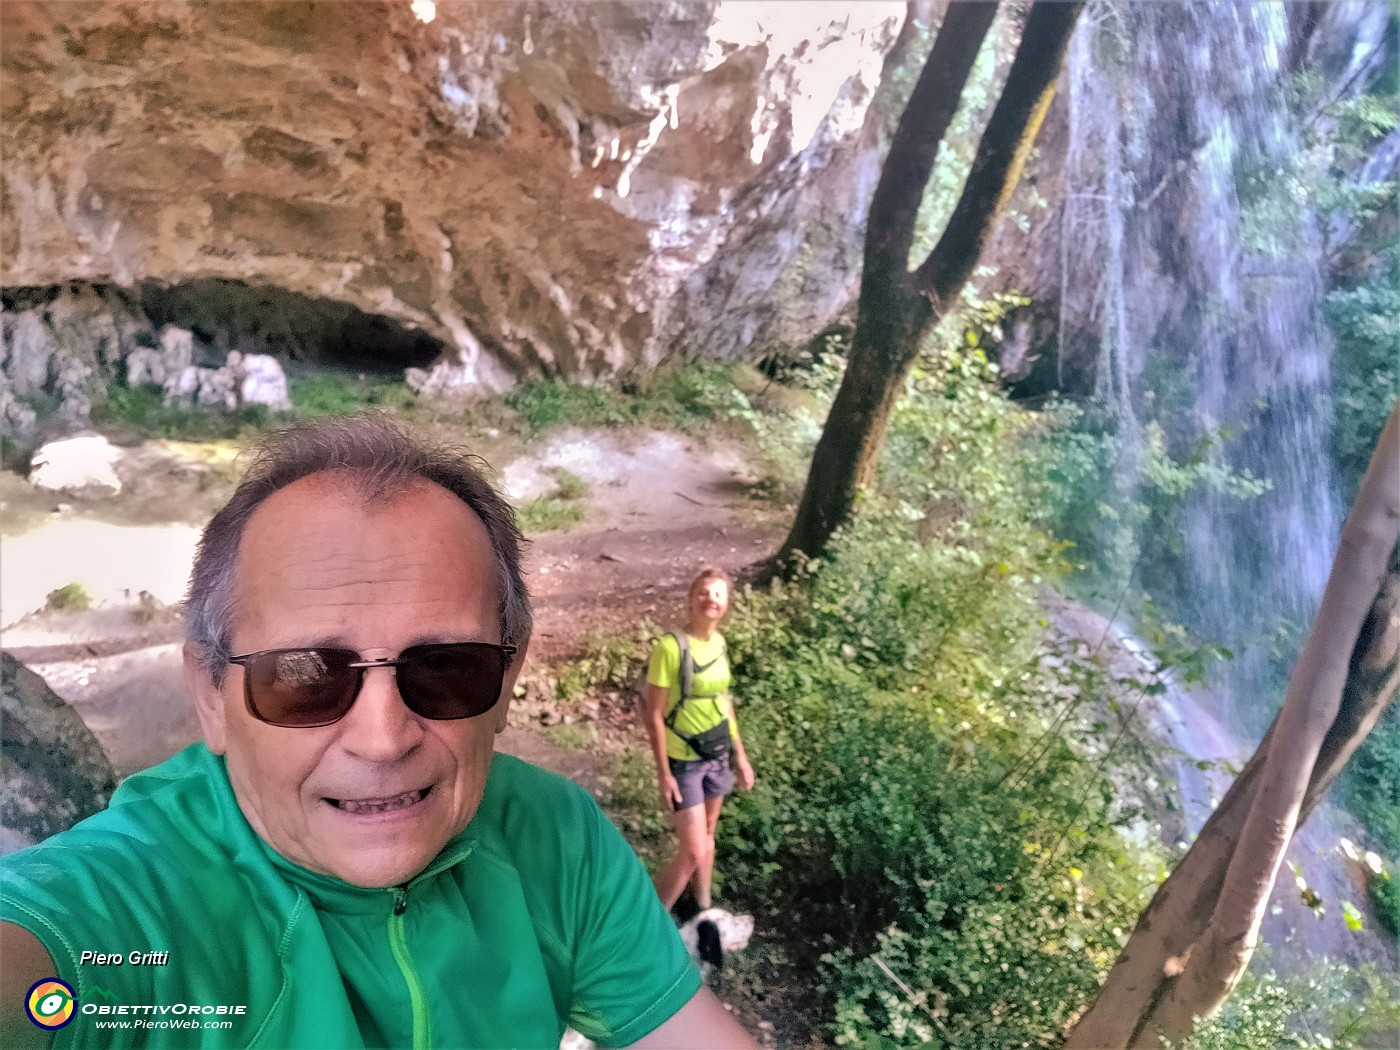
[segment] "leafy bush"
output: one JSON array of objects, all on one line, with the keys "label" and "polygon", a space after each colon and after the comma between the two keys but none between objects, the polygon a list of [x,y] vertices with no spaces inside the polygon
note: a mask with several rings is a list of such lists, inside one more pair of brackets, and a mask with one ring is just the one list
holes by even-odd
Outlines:
[{"label": "leafy bush", "polygon": [[601,631],[589,633],[582,641],[579,655],[559,672],[556,689],[557,697],[563,701],[572,700],[593,689],[630,690],[640,675],[649,652],[659,633],[658,627],[646,620],[629,632]]},{"label": "leafy bush", "polygon": [[557,380],[541,380],[521,384],[506,397],[506,404],[517,412],[528,429],[536,433],[558,426],[622,426],[634,421],[625,397],[604,387],[572,384]]},{"label": "leafy bush", "polygon": [[1325,316],[1336,345],[1333,361],[1334,415],[1331,439],[1332,454],[1344,503],[1351,504],[1382,428],[1400,393],[1400,362],[1395,351],[1400,342],[1400,249],[1390,248],[1371,278],[1356,287],[1332,292],[1325,302]]},{"label": "leafy bush", "polygon": [[581,478],[566,470],[555,470],[555,487],[552,493],[539,496],[521,507],[517,514],[517,521],[521,529],[529,534],[562,529],[581,522],[585,516],[585,510],[577,503],[587,494],[587,483]]},{"label": "leafy bush", "polygon": [[1132,815],[1116,803],[1111,763],[1089,759],[1085,739],[1104,751],[1099,729],[1070,720],[1069,727],[1046,733],[1058,690],[1102,688],[1089,670],[1068,659],[1044,662],[1036,587],[1061,570],[1060,543],[1028,523],[1022,439],[1031,423],[996,391],[986,360],[974,351],[917,372],[894,417],[877,490],[867,496],[859,517],[799,579],[768,594],[741,593],[728,637],[747,744],[761,772],[758,786],[719,827],[726,886],[737,886],[811,946],[832,1036],[841,1044],[1000,1046],[1054,1043],[1070,1012],[1097,987],[1154,876],[1113,829]]},{"label": "leafy bush", "polygon": [[89,593],[82,583],[74,581],[47,593],[45,608],[51,611],[66,612],[86,611],[92,607],[92,601]]},{"label": "leafy bush", "polygon": [[1381,926],[1394,938],[1400,941],[1400,879],[1395,875],[1400,866],[1392,862],[1390,869],[1368,874],[1367,886]]},{"label": "leafy bush", "polygon": [[1323,960],[1304,977],[1281,978],[1266,968],[1260,975],[1248,972],[1217,1015],[1200,1025],[1190,1038],[1176,1045],[1176,1050],[1283,1050],[1287,1048],[1321,1048],[1325,1050],[1358,1050],[1384,1045],[1385,1034],[1400,1026],[1400,1002],[1391,978],[1370,965],[1357,968]]},{"label": "leafy bush", "polygon": [[575,503],[562,500],[554,496],[544,495],[531,500],[517,511],[517,523],[524,533],[536,533],[560,530],[579,523],[584,519],[584,509]]},{"label": "leafy bush", "polygon": [[401,379],[379,376],[356,375],[334,370],[318,370],[291,374],[288,380],[288,394],[295,415],[304,418],[348,415],[372,407],[402,412],[416,404],[416,394]]},{"label": "leafy bush", "polygon": [[162,438],[193,441],[208,441],[240,438],[274,426],[278,417],[262,405],[244,405],[229,413],[205,409],[186,408],[165,405],[163,392],[159,386],[146,385],[137,387],[115,386],[109,388],[105,402],[93,405],[92,421],[106,431],[136,438]]},{"label": "leafy bush", "polygon": [[676,368],[660,368],[621,383],[619,389],[551,380],[523,383],[506,397],[506,404],[516,411],[528,431],[534,434],[558,426],[619,427],[633,425],[666,425],[687,429],[726,417],[733,385],[731,368],[694,364]]}]

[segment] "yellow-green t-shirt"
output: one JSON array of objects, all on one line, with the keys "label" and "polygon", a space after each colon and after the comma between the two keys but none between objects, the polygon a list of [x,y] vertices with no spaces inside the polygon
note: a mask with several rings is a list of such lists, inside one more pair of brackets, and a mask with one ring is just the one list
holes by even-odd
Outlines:
[{"label": "yellow-green t-shirt", "polygon": [[[729,715],[726,701],[731,679],[724,641],[720,634],[714,633],[709,641],[701,641],[689,636],[689,650],[696,670],[691,687],[691,695],[675,718],[675,728],[689,736],[695,736],[713,728]],[[668,690],[667,717],[681,699],[680,652],[675,636],[668,633],[657,643],[651,655],[647,679],[648,683]],[[695,751],[668,728],[666,735],[667,755],[673,759],[694,761],[700,759]],[[707,664],[711,664],[704,672],[699,669]]]}]

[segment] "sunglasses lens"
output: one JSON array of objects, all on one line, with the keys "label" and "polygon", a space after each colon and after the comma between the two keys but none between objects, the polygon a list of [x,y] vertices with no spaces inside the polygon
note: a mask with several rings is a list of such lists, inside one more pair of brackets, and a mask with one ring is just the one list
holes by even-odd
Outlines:
[{"label": "sunglasses lens", "polygon": [[417,646],[403,651],[399,658],[397,674],[399,691],[407,706],[422,717],[433,719],[458,719],[477,716],[493,708],[499,698],[507,657],[497,646],[478,643],[458,643]]},{"label": "sunglasses lens", "polygon": [[254,715],[263,721],[282,727],[315,727],[329,724],[344,716],[354,701],[360,677],[359,670],[348,666],[359,658],[353,650],[319,649],[285,650],[263,653],[248,661],[245,668],[247,701]]}]

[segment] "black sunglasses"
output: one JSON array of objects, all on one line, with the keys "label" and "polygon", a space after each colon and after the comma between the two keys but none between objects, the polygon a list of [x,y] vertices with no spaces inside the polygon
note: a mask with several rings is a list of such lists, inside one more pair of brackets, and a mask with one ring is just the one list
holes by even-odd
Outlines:
[{"label": "black sunglasses", "polygon": [[396,659],[363,660],[355,650],[325,647],[268,650],[229,658],[229,662],[244,666],[244,695],[249,712],[260,721],[279,727],[312,728],[331,724],[346,716],[359,693],[367,668],[394,667],[400,696],[411,711],[427,719],[446,720],[469,718],[488,712],[498,701],[509,660],[518,647],[479,642],[416,645],[402,651]]}]

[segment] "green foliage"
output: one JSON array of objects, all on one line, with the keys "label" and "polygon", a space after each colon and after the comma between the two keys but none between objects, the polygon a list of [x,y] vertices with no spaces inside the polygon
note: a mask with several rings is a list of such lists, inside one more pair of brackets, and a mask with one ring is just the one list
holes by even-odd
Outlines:
[{"label": "green foliage", "polygon": [[[1116,603],[1134,572],[1141,569],[1140,579],[1170,580],[1183,578],[1179,561],[1185,556],[1180,519],[1189,498],[1206,492],[1245,502],[1268,490],[1270,482],[1227,466],[1222,453],[1230,434],[1217,430],[1187,448],[1171,448],[1162,426],[1150,421],[1136,437],[1122,434],[1113,412],[1102,403],[1052,401],[1038,415],[1025,460],[1034,516],[1041,525],[1070,544],[1080,592],[1091,598]],[[1179,615],[1180,608],[1166,600],[1167,611]],[[1149,548],[1141,543],[1144,535],[1153,538]]]},{"label": "green foliage", "polygon": [[567,501],[582,499],[587,493],[588,489],[587,482],[579,476],[565,469],[558,469],[554,471],[555,487],[554,495],[559,499]]},{"label": "green foliage", "polygon": [[1314,249],[1309,240],[1309,224],[1297,222],[1298,214],[1317,214],[1324,227],[1330,223],[1367,224],[1383,211],[1393,211],[1396,204],[1396,181],[1365,179],[1363,165],[1376,145],[1398,124],[1395,95],[1367,94],[1346,97],[1336,94],[1336,86],[1314,71],[1304,71],[1289,84],[1290,106],[1294,111],[1308,114],[1302,125],[1298,148],[1285,157],[1238,166],[1235,186],[1241,202],[1242,245],[1263,258],[1297,257]]},{"label": "green foliage", "polygon": [[515,410],[529,433],[538,433],[558,426],[619,427],[633,425],[668,425],[685,430],[725,417],[734,387],[730,370],[719,366],[694,364],[676,368],[661,367],[622,383],[620,389],[574,384],[559,380],[545,380],[523,383],[506,397],[507,406]]},{"label": "green foliage", "polygon": [[506,397],[507,404],[517,412],[529,430],[536,433],[558,426],[621,426],[634,421],[625,398],[613,391],[603,387],[572,384],[557,380],[541,380],[521,384]]},{"label": "green foliage", "polygon": [[626,834],[627,838],[649,869],[654,873],[670,844],[670,823],[658,806],[656,770],[649,749],[631,749],[612,757],[608,772],[608,780],[611,787],[606,807],[610,817]]},{"label": "green foliage", "polygon": [[1392,702],[1351,759],[1343,781],[1347,802],[1385,852],[1394,857],[1400,857],[1400,706]]},{"label": "green foliage", "polygon": [[1331,446],[1343,502],[1349,505],[1354,497],[1387,417],[1400,396],[1400,254],[1400,248],[1391,247],[1371,276],[1357,287],[1334,291],[1327,297],[1324,314],[1336,345],[1333,359],[1334,411]]},{"label": "green foliage", "polygon": [[115,386],[108,389],[106,401],[93,406],[92,421],[103,429],[138,438],[162,438],[192,441],[208,441],[240,438],[266,429],[275,424],[278,418],[263,405],[246,405],[228,413],[218,411],[165,405],[162,388],[152,385],[135,387]]},{"label": "green foliage", "polygon": [[517,513],[517,523],[523,532],[536,533],[563,529],[582,521],[585,516],[585,509],[577,503],[587,494],[587,483],[580,477],[566,470],[557,469],[553,472],[556,486],[552,492],[535,498],[519,509]]},{"label": "green foliage", "polygon": [[64,585],[48,593],[46,597],[45,609],[57,612],[70,612],[85,611],[91,608],[92,601],[89,593],[83,584],[75,581]]},{"label": "green foliage", "polygon": [[565,529],[582,521],[585,515],[584,509],[576,503],[563,500],[551,495],[543,495],[531,500],[517,511],[517,522],[523,533],[532,534]]},{"label": "green foliage", "polygon": [[334,370],[318,370],[291,374],[288,381],[288,394],[295,416],[306,418],[349,415],[370,408],[380,408],[401,413],[409,409],[416,403],[416,394],[401,379],[379,376],[356,375]]},{"label": "green foliage", "polygon": [[1400,878],[1396,877],[1397,865],[1393,863],[1389,869],[1368,874],[1367,887],[1380,924],[1392,937],[1400,941]]},{"label": "green foliage", "polygon": [[761,769],[758,786],[719,827],[727,880],[794,927],[820,954],[815,963],[832,1036],[842,1045],[1044,1046],[1100,981],[1155,876],[1114,830],[1133,815],[1117,803],[1111,764],[1087,757],[1104,729],[1075,720],[1046,735],[1058,689],[1103,689],[1091,670],[1070,659],[1044,663],[1036,587],[1061,569],[1059,543],[1027,521],[1028,491],[1021,458],[1032,421],[1004,401],[984,356],[974,349],[942,363],[925,362],[893,418],[877,490],[868,495],[856,522],[836,536],[826,558],[771,594],[740,594],[728,635],[748,748]]},{"label": "green foliage", "polygon": [[597,744],[599,736],[596,726],[591,723],[559,723],[548,728],[548,734],[552,742],[558,747],[574,750],[585,750],[591,748]]},{"label": "green foliage", "polygon": [[595,689],[630,690],[642,671],[647,654],[659,634],[659,629],[649,621],[645,620],[633,630],[621,632],[604,630],[590,633],[581,642],[580,653],[559,672],[556,689],[557,698],[562,701],[573,700]]},{"label": "green foliage", "polygon": [[1176,1045],[1176,1050],[1283,1050],[1288,1047],[1311,1050],[1360,1050],[1380,1046],[1385,1033],[1400,1025],[1400,1002],[1391,977],[1378,972],[1374,966],[1355,968],[1322,960],[1304,977],[1282,978],[1269,971],[1247,974],[1216,1016],[1200,1025],[1188,1040]]}]

